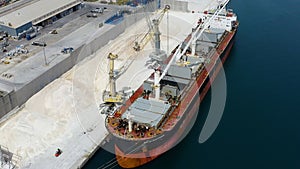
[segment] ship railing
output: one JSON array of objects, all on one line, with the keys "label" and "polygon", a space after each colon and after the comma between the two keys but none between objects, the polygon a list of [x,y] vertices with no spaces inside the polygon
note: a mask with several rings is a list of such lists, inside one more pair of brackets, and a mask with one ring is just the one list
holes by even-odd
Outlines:
[{"label": "ship railing", "polygon": [[[128,122],[125,120],[117,121],[120,119],[115,119],[113,120],[107,121],[109,128],[113,128],[114,132],[115,135],[121,138],[132,139],[132,140],[136,138],[145,138],[145,139],[149,138],[154,137],[157,135],[158,135],[157,129],[156,127],[152,127],[147,124],[142,123],[138,123],[138,124],[140,127],[134,126],[133,125],[133,129],[129,134],[128,129]],[[135,121],[132,122],[137,124],[137,122],[133,122]],[[114,123],[114,125],[111,124]]]},{"label": "ship railing", "polygon": [[216,43],[218,44],[214,47],[217,49],[218,49],[221,43],[220,42],[222,42],[225,38],[228,33],[228,31],[225,31],[221,37],[218,41],[219,43]]},{"label": "ship railing", "polygon": [[172,115],[174,112],[174,111],[178,105],[176,106],[171,106],[168,111],[166,115],[161,119],[161,121],[156,130],[160,130],[160,128],[164,126],[168,120]]}]

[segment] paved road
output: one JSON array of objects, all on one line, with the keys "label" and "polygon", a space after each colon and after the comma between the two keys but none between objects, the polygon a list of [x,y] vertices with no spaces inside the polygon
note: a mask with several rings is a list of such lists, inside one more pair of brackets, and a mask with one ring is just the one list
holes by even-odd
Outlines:
[{"label": "paved road", "polygon": [[40,1],[38,0],[20,0],[18,1],[13,3],[6,6],[0,8],[0,16],[2,16],[8,13],[12,10],[16,10],[28,5],[37,1]]},{"label": "paved road", "polygon": [[13,87],[13,86],[16,87],[20,87],[25,84],[23,83],[16,83],[5,80],[4,79],[0,79],[0,83],[5,85]]},{"label": "paved road", "polygon": [[[30,52],[25,56],[15,56],[21,61],[41,51],[42,49],[41,47],[30,45],[34,41],[45,41],[48,46],[54,43],[83,26],[91,22],[97,24],[101,23],[107,18],[111,16],[118,10],[118,6],[105,5],[98,3],[90,3],[85,5],[85,7],[66,16],[58,20],[52,24],[45,27],[40,31],[41,35],[38,36],[29,41],[25,39],[17,40],[19,41],[13,40],[9,40],[9,46],[7,47],[7,51],[10,51],[21,45],[25,46]],[[97,7],[102,7],[104,6],[108,8],[103,14],[99,14],[98,18],[90,18],[86,17],[86,14],[93,9]],[[7,69],[13,65],[0,65],[0,73]],[[49,34],[50,31],[55,30],[59,31],[57,35]],[[6,55],[0,50],[0,59]]]},{"label": "paved road", "polygon": [[[86,27],[86,25],[96,25],[103,22],[106,19],[115,14],[118,9],[118,6],[103,5],[99,3],[93,4],[87,4],[83,9],[76,11],[65,17],[58,20],[52,24],[45,27],[41,30],[41,35],[29,41],[22,39],[18,41],[12,40],[9,41],[10,45],[9,44],[8,51],[9,51],[22,44],[28,49],[30,53],[25,56],[15,56],[12,58],[18,58],[18,59],[30,57],[42,51],[43,49],[42,47],[36,46],[31,45],[31,42],[36,41],[44,41],[48,44],[45,48],[46,54],[49,57],[56,54],[57,55],[63,47],[67,47],[72,44],[72,40],[68,42],[57,44],[57,42],[71,34],[76,31],[82,28]],[[89,18],[85,16],[91,10],[97,7],[101,7],[106,6],[107,10],[103,14],[99,14],[98,18]],[[4,77],[0,77],[0,84],[11,86],[18,86],[23,84],[15,83],[11,83],[12,80]],[[17,63],[12,63],[8,65],[0,64],[0,74],[5,72],[14,67]],[[58,34],[49,34],[50,31],[54,30],[55,28],[58,32]],[[57,47],[53,51],[53,46],[57,46],[61,46],[61,48]],[[86,29],[84,34],[88,33],[88,29]],[[5,55],[1,51],[0,56]],[[76,36],[75,36],[74,39],[76,43]],[[75,47],[74,45],[70,47]],[[54,58],[56,57],[51,57]]]}]

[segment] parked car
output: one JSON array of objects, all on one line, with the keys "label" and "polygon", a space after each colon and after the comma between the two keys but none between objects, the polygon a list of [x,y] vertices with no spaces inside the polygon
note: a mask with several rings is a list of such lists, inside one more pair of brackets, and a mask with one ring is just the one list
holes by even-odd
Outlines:
[{"label": "parked car", "polygon": [[58,34],[57,30],[55,29],[53,30],[52,30],[48,33],[53,34]]},{"label": "parked car", "polygon": [[95,13],[90,13],[86,15],[88,16],[86,17],[92,17],[96,18],[97,16],[97,14]]},{"label": "parked car", "polygon": [[33,40],[32,45],[36,46],[40,46],[44,47],[48,45],[44,42],[38,41],[34,41]]},{"label": "parked car", "polygon": [[70,53],[75,49],[72,47],[66,47],[62,49],[61,52],[61,53],[65,54]]},{"label": "parked car", "polygon": [[96,8],[92,10],[91,9],[91,13],[103,13],[103,8]]}]

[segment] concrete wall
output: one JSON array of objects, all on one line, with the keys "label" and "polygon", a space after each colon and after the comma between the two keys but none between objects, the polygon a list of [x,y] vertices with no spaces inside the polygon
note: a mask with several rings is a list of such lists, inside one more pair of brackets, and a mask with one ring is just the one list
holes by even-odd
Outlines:
[{"label": "concrete wall", "polygon": [[188,2],[186,1],[170,0],[161,0],[161,8],[162,8],[166,5],[170,5],[171,10],[178,11],[189,12],[188,9]]},{"label": "concrete wall", "polygon": [[11,110],[12,108],[11,102],[10,100],[10,96],[9,94],[5,92],[6,93],[2,93],[0,96],[0,117],[4,116],[5,114],[5,112],[7,112]]},{"label": "concrete wall", "polygon": [[[83,45],[73,51],[70,55],[60,62],[58,64],[54,65],[42,74],[22,87],[17,90],[10,93],[4,97],[0,97],[0,118],[1,118],[10,111],[16,107],[21,105],[25,103],[29,98],[39,91],[48,84],[54,80],[59,77],[64,73],[69,70],[75,65],[87,57],[93,54],[102,47],[125,31],[125,29],[132,25],[136,22],[143,18],[146,15],[140,13],[133,15],[125,15],[123,22],[116,25],[108,31],[100,35],[93,40],[89,42],[85,45]],[[138,11],[140,12],[145,10],[139,9]],[[151,6],[148,10],[153,10]]]}]

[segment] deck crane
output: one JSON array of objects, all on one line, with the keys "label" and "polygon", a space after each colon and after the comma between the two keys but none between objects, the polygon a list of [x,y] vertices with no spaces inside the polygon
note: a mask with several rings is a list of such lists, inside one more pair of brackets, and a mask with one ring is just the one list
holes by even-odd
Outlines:
[{"label": "deck crane", "polygon": [[[149,20],[148,16],[146,19],[147,19],[147,23],[149,27],[149,30],[148,31],[142,38],[139,42],[137,41],[135,41],[135,43],[134,47],[133,47],[135,51],[139,51],[143,49],[149,41],[153,38],[154,34],[154,27]],[[164,15],[170,8],[170,6],[169,5],[165,5],[164,9],[160,12],[159,17],[157,19],[153,19],[156,21],[156,24],[160,24],[160,22],[161,22]]]},{"label": "deck crane", "polygon": [[[182,57],[186,52],[189,47],[192,46],[193,49],[194,47],[194,45],[193,45],[198,38],[203,34],[203,32],[209,28],[212,21],[223,11],[230,0],[224,0],[224,2],[222,3],[220,2],[217,9],[215,11],[210,18],[206,21],[194,31],[190,39],[185,45],[185,46],[182,50],[183,42],[180,44],[173,56],[159,78],[157,80],[155,83],[158,84],[163,78],[166,74],[171,65],[174,61],[174,60],[176,61]],[[194,51],[194,49],[191,50]]]}]

